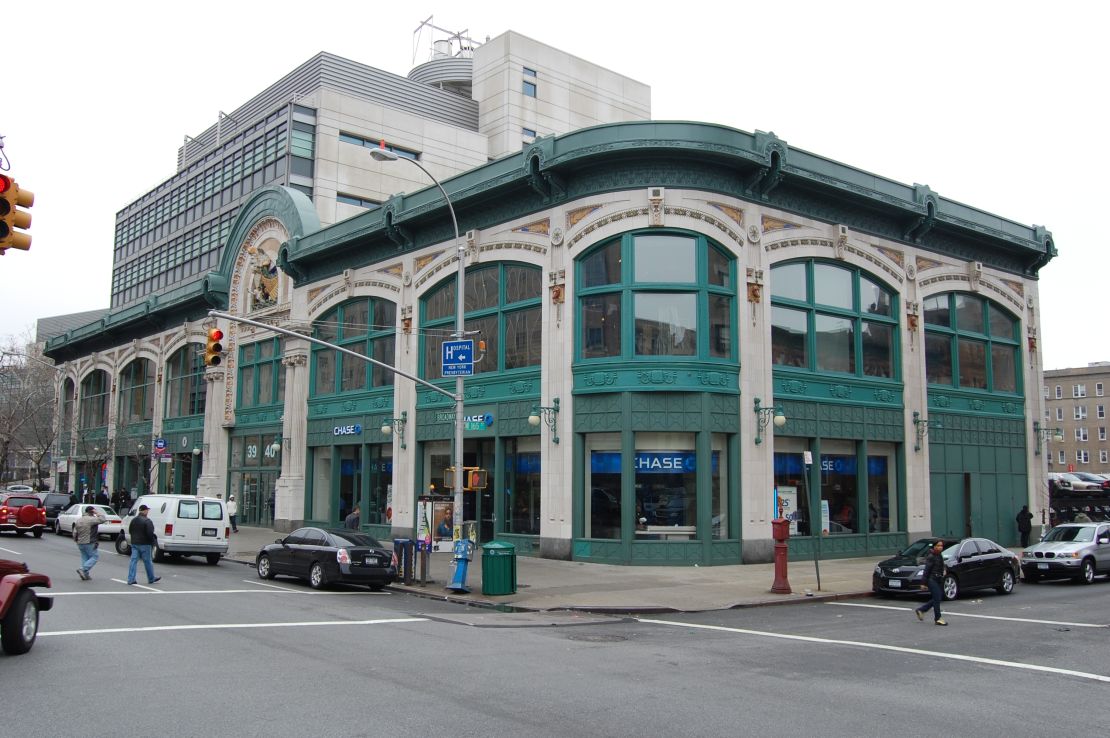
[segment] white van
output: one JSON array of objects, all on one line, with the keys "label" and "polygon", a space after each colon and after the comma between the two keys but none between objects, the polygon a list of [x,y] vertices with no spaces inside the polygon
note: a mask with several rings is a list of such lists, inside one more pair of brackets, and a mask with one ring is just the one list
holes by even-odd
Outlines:
[{"label": "white van", "polygon": [[123,529],[116,542],[116,552],[126,555],[130,554],[130,523],[138,514],[139,506],[144,504],[149,507],[148,517],[152,521],[157,538],[157,545],[152,553],[154,561],[162,561],[168,555],[204,555],[209,564],[218,564],[220,557],[227,553],[230,525],[223,499],[185,495],[163,494],[141,496],[135,500],[123,520]]}]

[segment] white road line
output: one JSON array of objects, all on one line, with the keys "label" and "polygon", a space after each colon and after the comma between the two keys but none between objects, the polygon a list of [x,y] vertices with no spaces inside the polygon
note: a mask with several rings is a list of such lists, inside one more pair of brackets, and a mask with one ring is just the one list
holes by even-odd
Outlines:
[{"label": "white road line", "polygon": [[301,590],[285,587],[270,583],[262,582],[254,580],[242,580],[243,582],[254,585],[267,587],[271,587],[278,590],[289,592],[300,592]]},{"label": "white road line", "polygon": [[[1015,622],[1089,628],[1110,628],[1110,625],[1026,618],[1009,617],[956,612],[945,607],[944,616],[963,617],[1007,621]],[[908,612],[913,609],[895,606],[840,602],[828,602],[824,604],[841,606],[871,608],[876,609],[894,610],[902,612]]]},{"label": "white road line", "polygon": [[[65,592],[45,591],[41,595],[54,597],[61,596],[134,595],[145,595],[151,593],[170,595],[192,594],[197,595],[210,595],[240,593],[259,594],[289,594],[323,596],[392,596],[389,592],[353,591],[320,591],[277,588],[273,589],[186,590],[151,589],[140,585],[133,585],[124,590],[86,591],[69,591]],[[141,587],[137,591],[134,587]]]},{"label": "white road line", "polygon": [[737,628],[651,619],[637,619],[643,623],[707,630],[788,640],[880,650],[998,666],[1023,670],[1071,676],[1102,682],[1110,683],[1110,676],[1032,664],[1020,663],[967,655],[880,644],[750,630]]},{"label": "white road line", "polygon": [[9,549],[0,547],[0,551],[2,551],[13,554],[13,555],[22,556],[23,554],[19,552]]},{"label": "white road line", "polygon": [[38,637],[125,633],[162,632],[167,631],[238,629],[276,628],[297,627],[340,626],[392,624],[424,622],[428,622],[428,618],[393,618],[391,619],[380,619],[349,621],[327,621],[248,623],[198,624],[151,626],[142,627],[91,629],[47,632],[39,632]]},{"label": "white road line", "polygon": [[[163,591],[158,589],[147,586],[136,583],[128,586],[132,586],[142,590],[161,593]],[[127,581],[117,578],[112,578],[111,581],[120,583],[121,584],[127,585]]]}]

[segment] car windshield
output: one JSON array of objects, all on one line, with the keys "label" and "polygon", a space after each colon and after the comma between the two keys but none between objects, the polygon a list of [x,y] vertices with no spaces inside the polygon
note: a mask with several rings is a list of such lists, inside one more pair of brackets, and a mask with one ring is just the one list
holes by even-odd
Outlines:
[{"label": "car windshield", "polygon": [[1042,539],[1046,542],[1089,542],[1094,540],[1094,527],[1076,527],[1057,527],[1053,529]]},{"label": "car windshield", "polygon": [[328,532],[336,544],[340,546],[375,547],[381,547],[381,544],[375,539],[367,535],[353,531],[340,531],[334,530]]},{"label": "car windshield", "polygon": [[901,556],[923,558],[929,551],[937,539],[920,539],[909,546],[900,553]]},{"label": "car windshield", "polygon": [[39,506],[40,500],[36,497],[21,497],[11,496],[4,501],[4,505],[11,507],[20,507],[28,505],[35,506]]}]

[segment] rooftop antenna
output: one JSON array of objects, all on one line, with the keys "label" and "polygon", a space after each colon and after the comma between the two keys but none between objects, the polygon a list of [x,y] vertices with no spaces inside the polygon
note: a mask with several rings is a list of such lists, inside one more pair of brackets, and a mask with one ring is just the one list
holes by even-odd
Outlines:
[{"label": "rooftop antenna", "polygon": [[426,20],[422,21],[414,31],[412,64],[416,64],[417,58],[420,53],[421,41],[425,29],[429,30],[431,38],[427,54],[427,60],[456,56],[469,57],[480,44],[469,36],[469,28],[461,31],[453,31],[434,25],[434,16],[429,16]]}]

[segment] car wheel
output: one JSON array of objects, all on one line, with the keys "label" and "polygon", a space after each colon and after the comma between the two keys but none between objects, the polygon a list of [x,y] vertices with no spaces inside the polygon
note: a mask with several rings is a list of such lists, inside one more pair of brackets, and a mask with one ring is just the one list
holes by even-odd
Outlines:
[{"label": "car wheel", "polygon": [[61,535],[62,533],[61,529],[60,524],[56,518],[53,524],[53,532],[57,535]]},{"label": "car wheel", "polygon": [[1007,569],[1002,572],[1000,582],[996,589],[1000,594],[1010,594],[1013,590],[1015,582],[1013,572]]},{"label": "car wheel", "polygon": [[36,538],[41,538],[44,532],[42,528],[38,528],[34,530],[33,535]]},{"label": "car wheel", "polygon": [[126,556],[130,554],[130,546],[127,541],[124,534],[121,532],[116,539],[115,544],[115,549],[118,554]]},{"label": "car wheel", "polygon": [[258,559],[256,566],[258,575],[260,578],[269,580],[275,578],[272,569],[270,557],[266,555],[261,555]]},{"label": "car wheel", "polygon": [[12,604],[0,625],[0,641],[5,652],[12,655],[24,654],[31,649],[37,635],[39,620],[39,608],[38,601],[34,593],[29,589],[22,589],[17,594]]},{"label": "car wheel", "polygon": [[958,581],[954,575],[948,574],[943,578],[942,587],[943,599],[948,601],[956,599],[959,594],[959,586]]},{"label": "car wheel", "polygon": [[310,586],[315,589],[320,589],[327,585],[327,581],[326,574],[322,565],[318,562],[314,562],[310,570],[309,579]]},{"label": "car wheel", "polygon": [[371,584],[367,586],[369,587],[370,591],[375,592],[381,592],[385,586],[382,584]]},{"label": "car wheel", "polygon": [[217,553],[210,553],[206,555],[206,560],[209,565],[216,565],[220,562],[221,554]]},{"label": "car wheel", "polygon": [[1083,584],[1089,584],[1093,583],[1095,576],[1095,571],[1093,561],[1090,559],[1085,559],[1081,565],[1080,576],[1077,581]]},{"label": "car wheel", "polygon": [[166,558],[166,553],[161,549],[155,546],[152,553],[152,558],[154,562],[164,562]]}]

